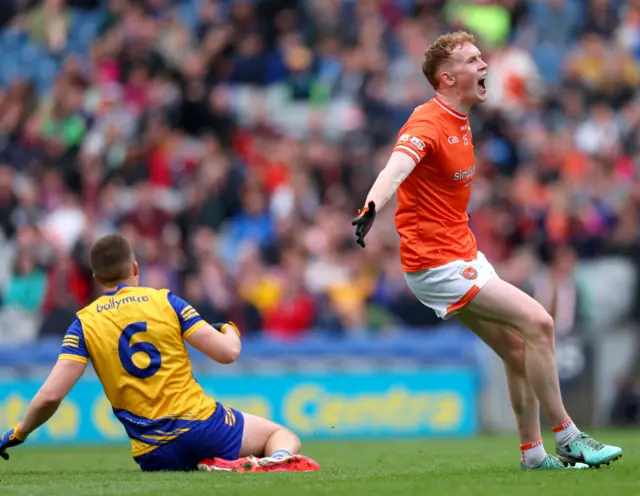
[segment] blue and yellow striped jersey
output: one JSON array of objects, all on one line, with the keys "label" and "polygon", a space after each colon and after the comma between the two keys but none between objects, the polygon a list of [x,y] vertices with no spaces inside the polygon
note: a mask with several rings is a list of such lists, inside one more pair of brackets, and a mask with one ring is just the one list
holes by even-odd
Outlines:
[{"label": "blue and yellow striped jersey", "polygon": [[192,367],[184,340],[205,324],[194,308],[167,290],[119,285],[117,290],[104,295],[77,313],[77,318],[66,333],[59,358],[87,363],[90,358],[116,416],[124,426],[132,444],[133,457],[145,454],[187,432],[197,422],[208,419],[216,409],[216,402],[204,394],[203,390],[192,374]]}]

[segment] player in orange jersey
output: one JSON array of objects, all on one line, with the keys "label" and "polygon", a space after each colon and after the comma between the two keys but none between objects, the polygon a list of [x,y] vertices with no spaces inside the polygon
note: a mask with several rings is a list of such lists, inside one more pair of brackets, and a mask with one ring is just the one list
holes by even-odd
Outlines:
[{"label": "player in orange jersey", "polygon": [[[407,283],[418,299],[444,319],[455,316],[489,345],[504,361],[512,405],[517,421],[521,445],[523,469],[598,466],[619,458],[622,452],[620,448],[599,443],[580,431],[567,415],[561,396],[554,351],[554,323],[552,318],[536,300],[498,277],[492,266],[477,248],[475,237],[469,228],[467,210],[475,169],[472,137],[467,114],[473,105],[483,102],[488,94],[484,83],[489,66],[483,60],[472,35],[461,31],[441,36],[425,52],[423,72],[437,93],[433,99],[416,108],[401,130],[392,155],[370,190],[364,207],[353,221],[358,245],[365,246],[364,240],[379,210],[397,193],[396,227],[401,239],[401,260]],[[556,435],[557,457],[546,453],[542,444],[539,413],[540,404]]]}]

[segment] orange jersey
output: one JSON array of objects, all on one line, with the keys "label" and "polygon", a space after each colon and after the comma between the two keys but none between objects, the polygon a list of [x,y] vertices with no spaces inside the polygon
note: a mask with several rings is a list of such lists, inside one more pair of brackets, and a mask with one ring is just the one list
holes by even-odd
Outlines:
[{"label": "orange jersey", "polygon": [[445,105],[436,97],[422,105],[417,107],[401,130],[394,151],[403,152],[415,160],[416,167],[400,186],[397,192],[398,206],[396,214],[396,227],[401,239],[401,259],[404,272],[415,272],[443,265],[458,259],[469,261],[475,259],[477,252],[476,240],[468,226],[467,208],[471,193],[471,186],[475,171],[474,151],[468,118]]}]

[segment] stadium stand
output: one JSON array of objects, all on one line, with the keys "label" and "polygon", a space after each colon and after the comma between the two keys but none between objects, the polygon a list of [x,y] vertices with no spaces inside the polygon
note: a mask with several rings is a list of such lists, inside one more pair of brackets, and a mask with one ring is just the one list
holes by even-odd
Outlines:
[{"label": "stadium stand", "polygon": [[490,101],[472,113],[479,172],[470,213],[480,246],[504,277],[535,293],[555,268],[570,279],[575,263],[611,254],[632,253],[638,242],[638,99],[640,32],[638,1],[593,0],[485,1],[214,0],[84,1],[49,0],[3,5],[0,38],[0,222],[2,230],[0,340],[24,343],[62,334],[78,309],[96,296],[86,261],[87,246],[99,235],[119,229],[134,241],[145,285],[169,287],[192,301],[207,320],[232,319],[251,333],[289,339],[315,332],[360,335],[405,327],[433,330],[441,323],[409,293],[400,270],[391,207],[381,215],[364,252],[354,244],[349,221],[387,157],[397,130],[413,108],[431,96],[420,70],[422,51],[442,30],[464,28],[476,32],[491,68]]}]

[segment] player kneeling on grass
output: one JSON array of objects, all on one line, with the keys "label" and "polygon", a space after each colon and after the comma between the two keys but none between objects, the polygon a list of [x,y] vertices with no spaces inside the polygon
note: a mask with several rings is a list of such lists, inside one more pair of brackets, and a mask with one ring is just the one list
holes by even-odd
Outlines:
[{"label": "player kneeling on grass", "polygon": [[139,287],[139,270],[129,243],[123,236],[109,235],[98,240],[91,249],[90,262],[96,281],[105,288],[104,295],[80,311],[65,335],[59,360],[28,408],[24,420],[0,438],[0,457],[8,459],[7,449],[23,443],[31,432],[51,418],[64,398],[83,374],[90,358],[116,416],[123,425],[131,441],[133,456],[143,471],[192,470],[254,472],[320,470],[317,462],[298,454],[302,444],[294,433],[266,419],[226,407],[207,396],[192,374],[192,367],[184,340],[217,362],[228,364],[236,361],[241,351],[240,332],[233,323],[208,325],[193,307],[167,290]]}]

